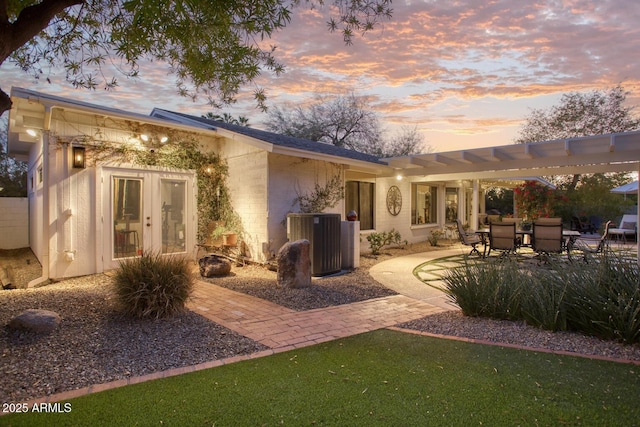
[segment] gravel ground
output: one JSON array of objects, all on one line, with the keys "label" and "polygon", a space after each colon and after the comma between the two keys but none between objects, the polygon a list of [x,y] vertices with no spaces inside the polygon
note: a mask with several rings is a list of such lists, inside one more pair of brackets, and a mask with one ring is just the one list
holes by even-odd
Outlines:
[{"label": "gravel ground", "polygon": [[[119,314],[110,288],[111,280],[107,275],[93,275],[64,281],[39,288],[0,291],[0,325],[6,325],[12,317],[29,308],[41,308],[56,311],[63,319],[60,328],[48,335],[40,336],[0,329],[0,403],[18,403],[33,398],[81,387],[242,354],[248,354],[265,349],[262,345],[235,333],[191,312],[185,312],[168,319],[156,320],[134,320]],[[390,295],[394,293],[373,281],[367,272],[369,268],[380,261],[411,253],[435,250],[424,242],[401,249],[387,249],[379,257],[362,256],[360,268],[348,274],[314,280],[314,286],[308,289],[283,291],[275,286],[275,273],[260,267],[234,267],[233,274],[228,277],[211,280],[216,284],[257,296],[296,310],[306,310]],[[421,331],[537,347],[640,361],[640,346],[627,346],[570,333],[552,333],[529,327],[521,323],[464,317],[458,311],[429,316],[400,326]],[[13,268],[14,277],[20,276],[20,268]],[[0,264],[5,260],[0,253]]]}]

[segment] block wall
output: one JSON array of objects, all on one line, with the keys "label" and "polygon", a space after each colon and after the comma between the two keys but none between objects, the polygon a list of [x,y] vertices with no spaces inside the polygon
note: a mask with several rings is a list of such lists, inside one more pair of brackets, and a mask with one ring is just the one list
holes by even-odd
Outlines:
[{"label": "block wall", "polygon": [[[327,162],[289,157],[283,155],[269,154],[269,182],[268,186],[269,196],[268,224],[269,236],[268,246],[271,253],[276,253],[287,240],[286,231],[286,214],[300,212],[299,206],[295,201],[299,195],[307,194],[315,188],[316,184],[324,186],[329,178],[339,173],[343,181],[344,173],[341,168]],[[344,220],[344,198],[335,207],[326,209],[323,213],[339,213]]]},{"label": "block wall", "polygon": [[3,212],[0,216],[0,249],[14,249],[29,247],[29,204],[27,198],[0,197],[0,212]]},{"label": "block wall", "polygon": [[229,175],[227,182],[230,191],[233,208],[241,218],[244,229],[243,239],[248,247],[250,257],[255,261],[263,262],[267,259],[263,252],[263,247],[262,243],[268,240],[267,227],[267,186],[268,178],[267,151],[251,151],[228,159]]}]

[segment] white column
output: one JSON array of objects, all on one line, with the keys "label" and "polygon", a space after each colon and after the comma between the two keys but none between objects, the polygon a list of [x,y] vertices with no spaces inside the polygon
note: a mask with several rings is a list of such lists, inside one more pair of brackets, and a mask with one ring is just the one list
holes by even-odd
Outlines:
[{"label": "white column", "polygon": [[473,187],[471,213],[471,218],[470,222],[471,222],[470,226],[471,230],[476,231],[478,228],[478,223],[479,201],[479,180],[474,178],[473,183]]}]

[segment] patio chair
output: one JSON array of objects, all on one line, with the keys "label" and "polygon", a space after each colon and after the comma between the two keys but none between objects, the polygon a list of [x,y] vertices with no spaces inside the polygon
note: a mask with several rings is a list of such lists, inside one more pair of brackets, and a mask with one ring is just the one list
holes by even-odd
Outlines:
[{"label": "patio chair", "polygon": [[610,236],[609,232],[612,221],[607,221],[605,224],[604,232],[602,236],[597,241],[598,243],[595,247],[590,245],[586,239],[579,238],[573,243],[572,249],[576,249],[583,252],[585,261],[587,261],[587,254],[594,254],[603,252],[608,242]]},{"label": "patio chair", "polygon": [[[516,230],[521,230],[522,228],[522,218],[503,218],[502,221],[504,223],[514,223],[516,226]],[[518,236],[516,236],[516,246],[517,248],[521,246],[522,246],[522,238]]]},{"label": "patio chair", "polygon": [[506,217],[502,219],[503,224],[504,223],[515,223],[516,225],[516,229],[520,229],[521,228],[522,220],[523,222],[522,218],[506,218]]},{"label": "patio chair", "polygon": [[609,234],[612,236],[616,236],[616,240],[620,240],[621,237],[626,244],[626,236],[636,236],[637,230],[637,215],[623,215],[621,222],[619,227],[609,229]]},{"label": "patio chair", "polygon": [[550,218],[539,218],[534,221],[538,223],[539,224],[546,224],[561,225],[562,223],[562,218],[558,217],[552,217]]},{"label": "patio chair", "polygon": [[[459,237],[462,244],[467,246],[471,246],[472,248],[469,254],[470,255],[475,253],[479,256],[484,257],[484,253],[486,250],[486,243],[477,234],[473,233],[469,233],[465,232],[461,219],[456,220]],[[481,254],[477,248],[478,244],[485,244],[485,249],[482,254]]]},{"label": "patio chair", "polygon": [[489,241],[489,250],[486,256],[490,256],[491,250],[498,250],[503,251],[501,256],[511,253],[515,253],[517,245],[516,244],[516,223],[495,222],[490,224]]},{"label": "patio chair", "polygon": [[544,222],[535,221],[533,224],[532,239],[532,249],[540,255],[548,255],[552,253],[561,253],[565,247],[562,233],[563,229],[562,224],[552,224]]},{"label": "patio chair", "polygon": [[571,222],[571,228],[572,230],[577,231],[581,233],[594,233],[595,231],[594,227],[588,222],[582,221],[579,217],[575,216],[573,216]]}]

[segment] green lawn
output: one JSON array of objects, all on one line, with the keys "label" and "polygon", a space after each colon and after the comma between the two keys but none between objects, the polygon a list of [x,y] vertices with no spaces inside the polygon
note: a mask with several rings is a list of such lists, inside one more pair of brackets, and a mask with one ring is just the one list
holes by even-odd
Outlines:
[{"label": "green lawn", "polygon": [[510,425],[568,425],[629,426],[638,425],[640,418],[640,366],[546,354],[418,336],[387,330],[374,332],[275,355],[170,378],[124,387],[71,400],[71,412],[62,414],[22,414],[0,417],[0,425],[30,426],[163,425],[174,426],[377,425],[405,426],[410,425]]}]

